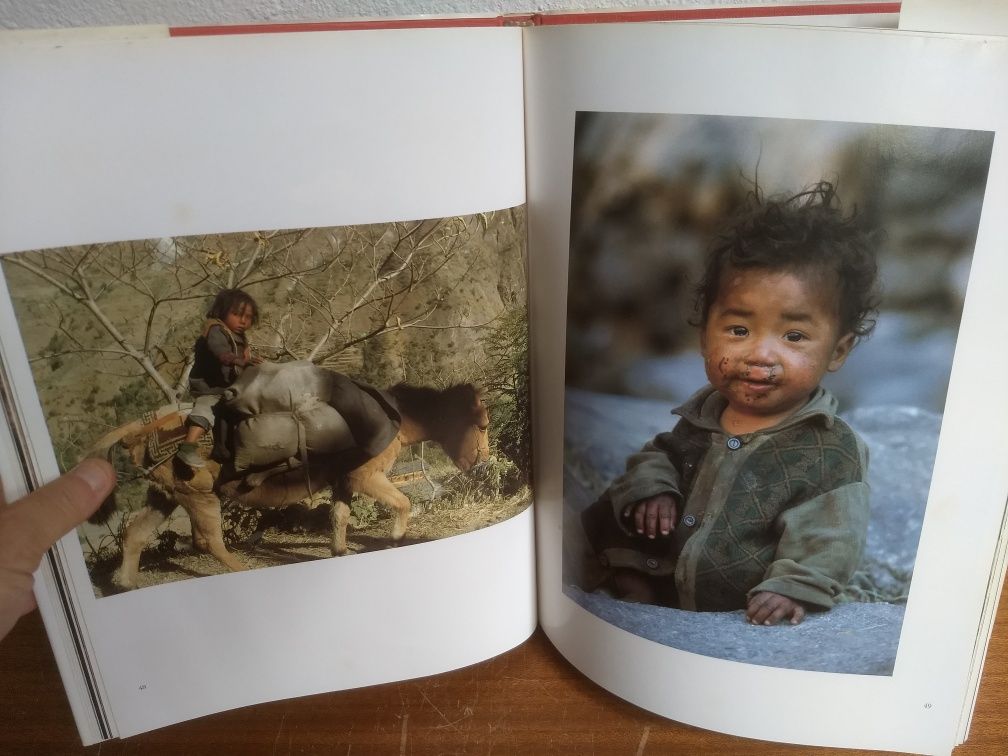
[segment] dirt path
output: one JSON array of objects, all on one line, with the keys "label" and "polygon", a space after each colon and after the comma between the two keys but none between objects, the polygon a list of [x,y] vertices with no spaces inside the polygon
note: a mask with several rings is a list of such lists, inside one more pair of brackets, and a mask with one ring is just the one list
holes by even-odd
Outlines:
[{"label": "dirt path", "polygon": [[[302,511],[297,527],[291,527],[289,521],[258,531],[244,544],[229,547],[252,570],[331,557],[327,508]],[[415,512],[411,518],[407,534],[400,548],[471,532],[507,520],[527,508],[530,500],[527,491],[505,500]],[[169,520],[166,528],[174,534],[174,545],[169,554],[158,554],[148,550],[142,559],[138,582],[140,588],[194,578],[221,574],[227,572],[215,558],[193,550],[188,516],[179,508]],[[391,520],[383,515],[374,524],[361,528],[348,527],[349,556],[390,548]],[[112,594],[111,573],[115,565],[108,563],[93,571],[92,579],[98,597]]]}]

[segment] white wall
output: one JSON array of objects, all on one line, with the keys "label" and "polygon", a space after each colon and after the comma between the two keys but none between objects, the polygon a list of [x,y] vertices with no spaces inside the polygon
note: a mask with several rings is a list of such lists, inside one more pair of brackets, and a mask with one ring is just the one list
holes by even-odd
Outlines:
[{"label": "white wall", "polygon": [[[422,15],[493,15],[576,9],[676,9],[756,4],[751,0],[473,0],[255,0],[0,0],[0,29],[34,29],[64,27],[160,24],[179,26],[256,23],[286,23],[304,21],[322,21],[353,17],[396,17]],[[832,0],[762,0],[761,5],[788,4],[821,4]]]},{"label": "white wall", "polygon": [[[575,8],[613,7],[618,8],[678,8],[696,6],[689,0],[539,0],[413,0],[244,0],[0,0],[0,28],[15,29],[146,24],[193,25],[271,22],[323,21],[348,17],[470,14],[489,15]],[[736,5],[738,0],[711,0],[704,5]]]}]

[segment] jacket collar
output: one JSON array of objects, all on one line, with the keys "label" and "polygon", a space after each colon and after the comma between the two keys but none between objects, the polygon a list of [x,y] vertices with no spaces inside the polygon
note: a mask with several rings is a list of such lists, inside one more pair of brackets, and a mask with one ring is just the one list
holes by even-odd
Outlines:
[{"label": "jacket collar", "polygon": [[[680,415],[684,420],[699,428],[716,432],[725,433],[719,422],[721,415],[728,402],[712,386],[708,385],[696,393],[680,406],[672,410],[672,414]],[[831,428],[838,409],[838,400],[828,391],[819,385],[811,395],[808,402],[796,412],[776,425],[756,433],[773,432],[805,422],[812,418],[821,417],[827,428]]]}]

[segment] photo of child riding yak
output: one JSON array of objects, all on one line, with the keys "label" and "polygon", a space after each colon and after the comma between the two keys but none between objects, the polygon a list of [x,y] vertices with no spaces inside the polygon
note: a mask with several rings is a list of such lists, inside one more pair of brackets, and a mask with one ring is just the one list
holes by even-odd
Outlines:
[{"label": "photo of child riding yak", "polygon": [[196,577],[351,555],[460,535],[510,519],[530,505],[527,285],[524,207],[466,216],[342,227],[262,231],[117,242],[22,252],[3,257],[3,268],[58,463],[64,471],[86,456],[103,456],[115,463],[120,481],[115,493],[78,535],[96,597]]}]

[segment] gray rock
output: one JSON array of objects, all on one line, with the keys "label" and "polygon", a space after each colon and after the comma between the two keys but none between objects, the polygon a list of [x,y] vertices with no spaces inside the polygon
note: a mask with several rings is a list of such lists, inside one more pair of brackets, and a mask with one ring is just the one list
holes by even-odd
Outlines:
[{"label": "gray rock", "polygon": [[937,445],[941,416],[925,410],[898,406],[862,408],[843,416],[868,444],[870,455],[871,516],[866,553],[854,585],[875,602],[844,604],[824,613],[810,615],[800,626],[768,628],[748,626],[741,612],[700,613],[622,602],[602,594],[590,593],[598,584],[600,569],[581,532],[578,515],[624,467],[625,458],[657,433],[669,429],[676,419],[668,413],[676,403],[598,394],[568,388],[565,409],[566,437],[564,481],[564,591],[577,603],[608,622],[653,641],[684,650],[731,660],[796,669],[882,675],[891,674],[903,618],[903,603],[909,589]]},{"label": "gray rock", "polygon": [[870,451],[869,482],[871,489],[871,513],[866,550],[858,583],[887,601],[905,601],[912,575],[937,446],[941,418],[933,413],[909,407],[882,407],[857,410],[844,417],[865,441]]},{"label": "gray rock", "polygon": [[802,670],[869,675],[892,675],[904,610],[900,605],[854,603],[842,605],[824,613],[808,615],[800,625],[754,626],[745,622],[743,611],[698,613],[656,606],[626,603],[598,593],[588,593],[570,585],[565,590],[566,595],[591,613],[617,627],[657,643],[697,654],[745,663]]}]

